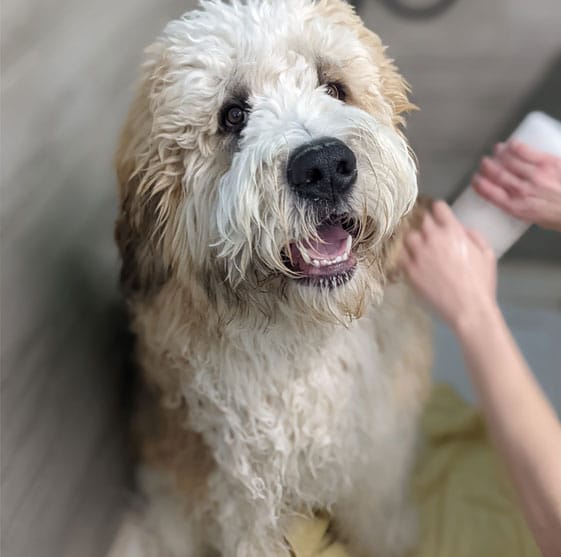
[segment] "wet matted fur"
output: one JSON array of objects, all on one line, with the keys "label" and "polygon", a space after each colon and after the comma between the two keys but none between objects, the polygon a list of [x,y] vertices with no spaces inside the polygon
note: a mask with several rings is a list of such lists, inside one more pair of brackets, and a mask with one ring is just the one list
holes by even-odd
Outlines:
[{"label": "wet matted fur", "polygon": [[[358,556],[403,556],[415,542],[415,518],[408,496],[408,479],[414,456],[418,418],[427,394],[431,354],[427,320],[395,273],[395,257],[417,195],[415,164],[401,130],[404,114],[411,109],[405,84],[376,35],[366,29],[348,4],[340,0],[234,0],[202,2],[200,8],[169,24],[160,39],[148,48],[141,84],[124,129],[117,157],[121,205],[115,233],[122,258],[121,282],[127,297],[146,394],[142,397],[138,422],[142,484],[148,499],[140,522],[147,542],[140,545],[143,556],[198,557],[213,551],[226,556],[254,557],[284,553],[283,530],[293,514],[323,509],[330,511],[339,534]],[[356,155],[356,182],[349,194],[328,204],[298,197],[287,183],[287,165],[291,154],[303,144],[325,137],[340,139]],[[293,261],[307,244],[321,245],[328,226],[353,239],[344,277],[305,278]],[[231,114],[242,123],[235,127],[224,118],[231,106],[242,109]]]}]

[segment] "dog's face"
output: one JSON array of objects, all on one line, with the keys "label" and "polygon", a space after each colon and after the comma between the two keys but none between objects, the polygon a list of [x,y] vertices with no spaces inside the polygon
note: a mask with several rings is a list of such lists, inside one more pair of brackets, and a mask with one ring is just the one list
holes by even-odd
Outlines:
[{"label": "dog's face", "polygon": [[323,316],[360,315],[366,301],[380,291],[390,237],[416,198],[416,171],[406,143],[397,129],[403,112],[409,109],[404,82],[388,59],[378,38],[365,29],[347,4],[339,0],[234,0],[228,4],[217,1],[203,2],[202,9],[169,24],[162,38],[148,49],[148,60],[140,93],[125,129],[117,163],[122,191],[122,211],[116,228],[123,261],[123,281],[138,296],[148,296],[172,278],[188,288],[195,282],[217,295],[217,289],[242,305],[245,301]]}]

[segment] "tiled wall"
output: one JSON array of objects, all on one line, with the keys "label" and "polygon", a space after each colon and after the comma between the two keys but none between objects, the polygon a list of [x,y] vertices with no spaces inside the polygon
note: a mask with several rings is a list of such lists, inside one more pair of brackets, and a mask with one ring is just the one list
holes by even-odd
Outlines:
[{"label": "tiled wall", "polygon": [[119,504],[123,502],[124,459],[118,413],[119,338],[118,296],[116,290],[116,258],[112,238],[115,184],[111,162],[117,131],[124,117],[143,48],[170,17],[180,14],[191,3],[177,0],[69,1],[6,0],[2,6],[2,196],[1,200],[2,282],[2,405],[2,554],[11,557],[100,557]]},{"label": "tiled wall", "polygon": [[454,190],[481,151],[501,128],[508,123],[511,114],[555,56],[561,53],[561,3],[557,0],[537,0],[530,2],[519,0],[458,0],[451,9],[439,18],[420,22],[400,19],[390,14],[375,0],[364,0],[362,4],[364,21],[389,45],[389,52],[413,87],[413,99],[421,109],[409,119],[408,135],[419,158],[422,191],[433,196],[445,196]]}]

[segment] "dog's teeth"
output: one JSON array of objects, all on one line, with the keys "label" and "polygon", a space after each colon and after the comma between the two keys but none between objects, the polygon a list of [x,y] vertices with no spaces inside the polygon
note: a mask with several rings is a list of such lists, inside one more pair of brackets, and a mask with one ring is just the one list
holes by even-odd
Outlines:
[{"label": "dog's teeth", "polygon": [[320,267],[325,267],[335,265],[342,262],[347,261],[349,257],[349,253],[345,253],[332,259],[311,259],[308,255],[304,256],[304,252],[302,252],[303,257],[306,263],[312,265],[317,268]]},{"label": "dog's teeth", "polygon": [[311,258],[305,249],[300,249],[300,253],[306,264],[310,264],[312,263],[312,259]]},{"label": "dog's teeth", "polygon": [[345,254],[348,256],[350,253],[352,246],[352,237],[350,234],[347,238],[346,243]]}]

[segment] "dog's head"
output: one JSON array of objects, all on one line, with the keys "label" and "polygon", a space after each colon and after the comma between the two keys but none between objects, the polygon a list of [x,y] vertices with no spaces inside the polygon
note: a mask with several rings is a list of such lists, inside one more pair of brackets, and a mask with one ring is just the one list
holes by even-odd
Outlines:
[{"label": "dog's head", "polygon": [[360,315],[366,301],[381,290],[390,238],[416,198],[416,168],[400,129],[403,113],[409,109],[406,87],[377,36],[365,29],[349,5],[341,0],[204,0],[201,8],[168,25],[162,38],[149,48],[142,84],[126,125],[117,159],[121,191],[121,212],[117,225],[117,238],[123,260],[122,282],[133,297],[153,295],[166,281],[174,280],[188,288],[196,282],[215,296],[222,292],[239,303],[262,304],[322,316]]}]

